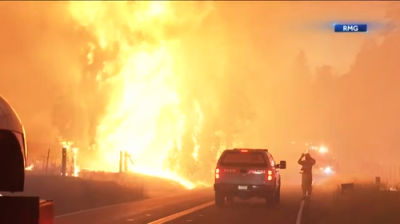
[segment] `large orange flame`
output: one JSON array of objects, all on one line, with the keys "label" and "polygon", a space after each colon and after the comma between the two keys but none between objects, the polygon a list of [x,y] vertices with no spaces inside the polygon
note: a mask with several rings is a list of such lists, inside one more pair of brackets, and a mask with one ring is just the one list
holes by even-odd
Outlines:
[{"label": "large orange flame", "polygon": [[[99,143],[99,149],[103,154],[103,161],[99,162],[97,169],[113,171],[118,170],[119,150],[128,150],[134,162],[132,171],[167,178],[177,181],[190,189],[196,185],[162,166],[169,150],[173,147],[174,141],[179,143],[184,132],[184,124],[191,118],[199,131],[202,121],[202,114],[200,106],[196,107],[196,117],[187,118],[180,108],[180,100],[176,90],[175,75],[176,65],[174,61],[174,55],[180,49],[179,36],[170,32],[172,27],[184,24],[198,24],[207,12],[195,13],[187,13],[176,15],[178,3],[165,1],[113,2],[89,2],[71,1],[69,9],[74,20],[93,35],[102,50],[111,49],[118,45],[118,55],[113,59],[106,61],[103,71],[98,74],[99,82],[106,83],[110,86],[107,112],[98,128],[96,139]],[[194,3],[188,3],[178,10],[194,10]],[[92,52],[88,53],[88,63],[93,63]],[[198,131],[193,134],[193,139],[196,144]],[[169,116],[161,116],[162,112],[168,111]],[[91,50],[95,49],[96,44],[91,43]],[[195,149],[194,157],[198,156]]]}]

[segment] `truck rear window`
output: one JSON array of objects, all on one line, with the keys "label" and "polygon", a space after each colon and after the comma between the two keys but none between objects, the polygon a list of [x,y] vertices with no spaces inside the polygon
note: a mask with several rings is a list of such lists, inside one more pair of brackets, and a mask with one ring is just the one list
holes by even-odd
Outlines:
[{"label": "truck rear window", "polygon": [[231,151],[233,152],[226,152],[221,159],[220,164],[224,166],[267,166],[267,164],[264,158],[263,153],[259,152],[237,152]]}]

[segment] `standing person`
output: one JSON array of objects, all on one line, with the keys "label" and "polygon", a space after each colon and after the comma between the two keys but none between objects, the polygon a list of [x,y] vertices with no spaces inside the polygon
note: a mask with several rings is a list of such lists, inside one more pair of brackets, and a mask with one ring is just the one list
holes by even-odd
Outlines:
[{"label": "standing person", "polygon": [[[299,159],[298,162],[302,167],[301,172],[302,170],[302,187],[303,197],[310,197],[312,192],[312,180],[313,182],[312,173],[312,167],[316,164],[316,160],[314,158],[313,159],[309,153],[303,153]],[[303,159],[304,157],[304,161]]]}]

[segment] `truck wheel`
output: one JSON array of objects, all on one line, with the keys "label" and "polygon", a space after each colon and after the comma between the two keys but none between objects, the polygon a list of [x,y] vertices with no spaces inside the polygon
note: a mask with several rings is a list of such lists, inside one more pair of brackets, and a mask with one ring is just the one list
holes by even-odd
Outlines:
[{"label": "truck wheel", "polygon": [[280,189],[280,185],[275,195],[275,199],[277,204],[281,203],[280,202],[280,192],[281,194]]},{"label": "truck wheel", "polygon": [[225,196],[219,192],[217,191],[215,191],[215,204],[218,206],[224,206],[225,202]]},{"label": "truck wheel", "polygon": [[267,206],[271,207],[276,205],[277,203],[277,199],[276,192],[272,192],[268,194],[265,200],[266,200],[266,202]]}]

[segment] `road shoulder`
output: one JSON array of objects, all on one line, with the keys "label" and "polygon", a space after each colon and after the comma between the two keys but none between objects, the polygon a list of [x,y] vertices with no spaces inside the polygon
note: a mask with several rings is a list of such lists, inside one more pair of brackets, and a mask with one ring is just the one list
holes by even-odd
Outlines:
[{"label": "road shoulder", "polygon": [[307,223],[314,224],[314,223],[323,224],[374,224],[380,223],[391,224],[396,224],[400,223],[400,211],[399,213],[400,196],[400,192],[383,191],[368,189],[355,189],[354,191],[335,195],[338,197],[332,197],[328,198],[326,194],[326,201],[320,201],[315,207],[311,202],[309,209],[313,211],[309,211],[310,217],[311,217]]}]

